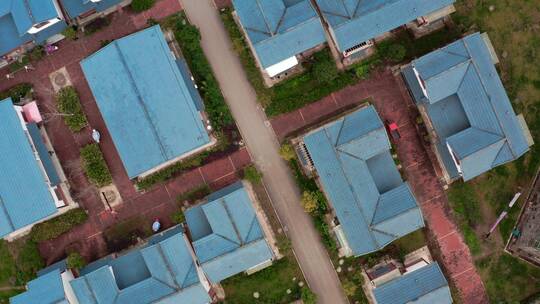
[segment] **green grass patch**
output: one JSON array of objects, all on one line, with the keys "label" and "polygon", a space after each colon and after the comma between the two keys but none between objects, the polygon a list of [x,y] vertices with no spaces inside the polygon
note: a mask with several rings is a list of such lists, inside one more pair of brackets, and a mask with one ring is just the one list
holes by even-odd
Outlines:
[{"label": "green grass patch", "polygon": [[56,99],[58,110],[60,111],[59,115],[63,117],[64,121],[71,131],[76,132],[80,131],[87,126],[88,123],[85,115],[83,112],[79,97],[77,92],[74,87],[70,86],[61,89],[57,94]]},{"label": "green grass patch", "polygon": [[0,287],[5,286],[9,286],[15,283],[16,276],[17,270],[16,263],[11,254],[9,250],[7,242],[3,240],[0,240]]},{"label": "green grass patch", "polygon": [[257,170],[257,168],[253,165],[251,165],[244,168],[243,173],[243,178],[253,184],[259,184],[262,182],[262,178],[263,176],[261,172]]},{"label": "green grass patch", "polygon": [[0,304],[9,304],[9,298],[10,298],[24,291],[23,289],[14,289],[12,290],[4,291],[0,291]]},{"label": "green grass patch", "polygon": [[[286,257],[278,261],[271,266],[249,276],[242,274],[237,275],[221,282],[226,294],[226,300],[222,303],[231,304],[268,304],[289,303],[301,298],[301,287],[298,286],[298,281],[302,276],[300,271],[294,260]],[[252,295],[256,292],[260,293],[258,300]],[[291,290],[290,294],[287,293],[287,289]]]},{"label": "green grass patch", "polygon": [[[514,194],[519,191],[526,193],[540,162],[540,89],[536,82],[540,79],[540,40],[537,33],[530,30],[540,14],[540,8],[536,1],[509,1],[497,0],[483,1],[463,0],[456,3],[457,12],[452,16],[459,30],[464,33],[478,31],[487,32],[501,63],[497,67],[515,111],[523,114],[536,143],[527,154],[509,164],[497,168],[467,183],[469,189],[455,189],[453,184],[450,192],[463,192],[462,197],[467,197],[472,192],[483,208],[490,209],[495,218],[504,209]],[[495,248],[489,247],[495,252],[476,262],[492,303],[516,303],[540,291],[538,276],[531,273],[531,267],[503,253],[503,247],[514,225],[523,202],[523,198],[511,209],[507,218],[501,222],[498,229],[502,238],[502,243]],[[484,242],[480,234],[485,232],[477,232],[476,236],[482,246]],[[460,196],[449,196],[452,206],[456,205],[454,200]],[[490,5],[496,9],[490,10]]]},{"label": "green grass patch", "polygon": [[108,185],[112,183],[112,177],[105,161],[102,153],[97,143],[93,143],[85,146],[80,150],[81,156],[83,163],[83,168],[87,176],[92,183],[98,187],[102,187]]},{"label": "green grass patch", "polygon": [[397,62],[424,54],[453,40],[457,37],[457,33],[444,30],[421,38],[414,41],[407,32],[400,33],[397,38],[381,44],[380,53],[365,61],[351,66],[345,71],[338,71],[333,58],[328,48],[316,53],[301,64],[306,71],[301,74],[285,80],[270,88],[266,87],[260,71],[244,37],[240,29],[237,25],[230,9],[226,9],[221,12],[221,17],[231,39],[234,50],[238,55],[250,82],[257,94],[259,101],[264,107],[268,116],[274,116],[292,111],[322,98],[345,87],[368,77],[371,70],[386,61]]},{"label": "green grass patch", "polygon": [[306,72],[286,80],[270,88],[265,87],[263,79],[243,35],[234,20],[230,9],[226,9],[221,12],[221,17],[232,41],[233,48],[239,57],[247,74],[248,78],[256,92],[260,103],[264,106],[267,116],[273,116],[292,111],[312,102],[316,101],[328,95],[333,92],[352,84],[358,80],[353,71],[342,72],[338,72],[330,52],[326,49],[317,53],[305,62],[303,66],[306,70]]},{"label": "green grass patch", "polygon": [[84,209],[80,208],[76,208],[68,211],[60,215],[41,223],[34,225],[30,233],[30,237],[33,241],[38,242],[49,240],[56,238],[72,229],[77,226],[83,223],[88,219],[88,215]]},{"label": "green grass patch", "polygon": [[492,303],[517,303],[535,293],[540,285],[540,270],[507,254],[501,254],[499,257],[489,256],[478,262],[477,265],[483,277],[489,277],[485,285]]}]

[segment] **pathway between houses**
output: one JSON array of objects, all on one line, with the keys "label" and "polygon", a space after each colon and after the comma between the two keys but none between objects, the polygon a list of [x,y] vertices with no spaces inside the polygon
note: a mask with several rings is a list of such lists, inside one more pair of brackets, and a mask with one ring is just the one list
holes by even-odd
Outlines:
[{"label": "pathway between houses", "polygon": [[74,135],[65,125],[59,116],[49,119],[45,124],[49,137],[70,182],[74,199],[89,212],[89,221],[54,240],[41,243],[40,250],[48,265],[64,257],[66,248],[77,250],[90,261],[97,259],[109,253],[102,234],[105,229],[116,223],[135,216],[143,216],[150,224],[153,219],[159,218],[165,227],[171,226],[169,215],[176,210],[176,199],[178,195],[200,185],[205,184],[217,189],[235,181],[237,172],[252,161],[246,147],[229,155],[186,173],[164,184],[155,187],[144,193],[140,193],[135,190],[125,171],[79,65],[80,60],[95,52],[101,47],[102,41],[117,39],[145,27],[147,18],[159,19],[181,10],[181,4],[176,0],[161,0],[150,10],[138,15],[125,10],[113,13],[111,24],[104,29],[90,36],[84,36],[75,41],[63,40],[58,51],[44,58],[35,65],[35,70],[15,73],[15,79],[6,79],[7,68],[0,70],[0,92],[20,83],[28,82],[33,84],[38,105],[43,114],[56,112],[53,89],[48,74],[65,66],[73,85],[79,93],[83,107],[91,127],[99,130],[102,134],[101,148],[124,203],[116,208],[118,212],[114,218],[105,208],[98,196],[96,190],[88,181],[82,171],[79,149],[92,141],[90,127]]},{"label": "pathway between houses", "polygon": [[481,304],[488,303],[487,295],[482,281],[475,268],[470,252],[457,228],[450,211],[448,200],[435,171],[440,169],[437,164],[433,164],[417,133],[414,123],[416,115],[416,109],[400,76],[395,76],[388,70],[375,72],[371,78],[337,92],[319,101],[306,106],[296,111],[278,116],[272,119],[271,123],[278,137],[283,139],[323,120],[331,115],[358,104],[367,99],[375,106],[382,119],[396,122],[399,126],[402,137],[397,144],[397,152],[403,166],[407,178],[420,204],[429,231],[430,239],[438,248],[436,254],[449,279],[455,286],[461,295],[463,303],[472,304]]},{"label": "pathway between houses", "polygon": [[273,204],[290,238],[299,263],[310,287],[318,296],[318,303],[333,304],[347,303],[336,272],[310,218],[301,207],[299,190],[286,163],[278,155],[279,144],[263,112],[259,106],[256,95],[247,78],[240,62],[233,50],[229,37],[211,0],[181,0],[186,13],[192,23],[200,29],[203,49],[211,65],[244,139],[258,167],[262,172]]}]

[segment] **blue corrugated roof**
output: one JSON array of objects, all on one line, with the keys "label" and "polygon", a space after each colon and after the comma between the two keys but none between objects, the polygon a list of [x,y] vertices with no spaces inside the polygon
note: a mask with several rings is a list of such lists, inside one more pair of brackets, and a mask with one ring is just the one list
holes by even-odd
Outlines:
[{"label": "blue corrugated roof", "polygon": [[64,8],[67,14],[70,19],[74,19],[79,16],[90,11],[94,10],[97,12],[102,12],[116,5],[120,4],[124,0],[102,0],[98,2],[94,2],[87,0],[59,0]]},{"label": "blue corrugated roof", "polygon": [[32,150],[28,136],[23,130],[21,123],[10,98],[0,102],[0,220],[0,237],[50,216],[57,212],[54,200],[45,181],[45,177]]},{"label": "blue corrugated roof", "polygon": [[435,262],[421,268],[405,274],[378,287],[373,290],[377,304],[403,304],[407,303],[424,304],[451,304],[452,300],[448,284],[437,262]]},{"label": "blue corrugated roof", "polygon": [[[516,159],[529,150],[524,131],[519,123],[492,61],[488,47],[484,39],[478,32],[413,61],[409,67],[415,69],[425,85],[426,94],[415,89],[413,95],[417,102],[425,107],[438,136],[437,148],[442,156],[444,166],[452,177],[458,170],[449,153],[444,151],[447,145],[451,148],[460,163],[463,180],[469,180],[499,165]],[[404,70],[404,78],[412,89],[419,85],[413,72]]]},{"label": "blue corrugated roof", "polygon": [[65,294],[60,272],[59,270],[54,270],[27,283],[27,291],[26,291],[9,299],[11,304],[57,304],[66,300]]},{"label": "blue corrugated roof", "polygon": [[325,34],[320,20],[315,10],[309,0],[288,1],[282,0],[233,0],[233,4],[242,25],[247,34],[259,60],[263,68],[268,67],[325,42]]},{"label": "blue corrugated roof", "polygon": [[33,123],[29,123],[27,126],[28,131],[34,143],[34,145],[39,155],[39,157],[43,165],[49,179],[51,185],[54,186],[58,185],[61,182],[59,177],[54,166],[48,150],[45,145],[37,124]]},{"label": "blue corrugated roof", "polygon": [[420,210],[408,184],[403,182],[390,154],[390,144],[382,123],[373,106],[369,106],[328,124],[306,135],[304,140],[315,166],[322,185],[336,213],[350,247],[355,255],[361,255],[381,249],[390,242],[419,228],[424,225]]},{"label": "blue corrugated roof", "polygon": [[209,296],[200,283],[196,270],[194,261],[184,237],[183,233],[177,230],[177,233],[169,236],[156,243],[149,244],[145,247],[134,250],[116,259],[106,259],[98,268],[94,267],[89,271],[82,269],[80,277],[70,282],[75,294],[81,304],[89,303],[94,304],[116,303],[121,304],[147,304],[159,301],[171,301],[171,299],[182,299],[187,302],[199,304],[211,302]]},{"label": "blue corrugated roof", "polygon": [[194,101],[188,87],[194,85],[184,80],[166,42],[160,27],[156,25],[152,27],[117,40],[81,62],[82,68],[129,177],[134,178],[157,166],[207,144],[210,140]]},{"label": "blue corrugated roof", "polygon": [[18,0],[2,0],[0,4],[0,56],[32,40],[38,43],[42,43],[48,38],[62,31],[66,23],[62,21],[33,35],[27,33],[30,28],[36,24],[55,18],[61,18],[55,7],[53,0],[28,0],[24,1]]},{"label": "blue corrugated roof", "polygon": [[212,282],[218,282],[226,278],[246,270],[268,260],[272,259],[273,255],[266,241],[251,202],[250,197],[241,183],[236,183],[218,192],[221,196],[211,195],[212,200],[202,205],[187,210],[185,214],[187,224],[192,235],[194,249],[203,269]]},{"label": "blue corrugated roof", "polygon": [[329,24],[333,33],[340,51],[344,51],[362,42],[378,37],[387,32],[412,21],[419,17],[424,16],[443,8],[453,4],[456,0],[316,0],[317,3],[324,17]]}]

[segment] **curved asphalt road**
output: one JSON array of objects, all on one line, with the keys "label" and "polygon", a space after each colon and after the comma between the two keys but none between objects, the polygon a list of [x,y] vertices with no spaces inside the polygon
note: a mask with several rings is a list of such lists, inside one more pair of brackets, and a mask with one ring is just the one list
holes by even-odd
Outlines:
[{"label": "curved asphalt road", "polygon": [[258,104],[255,93],[247,79],[239,60],[233,51],[228,35],[211,0],[181,0],[186,13],[191,22],[200,29],[202,38],[202,46],[207,57],[220,84],[223,93],[255,162],[264,175],[264,180],[276,210],[291,240],[300,265],[311,288],[318,296],[318,303],[339,304],[348,302],[342,291],[339,280],[321,240],[310,219],[301,206],[299,190],[296,185],[285,162],[278,155],[279,145],[263,111]]}]

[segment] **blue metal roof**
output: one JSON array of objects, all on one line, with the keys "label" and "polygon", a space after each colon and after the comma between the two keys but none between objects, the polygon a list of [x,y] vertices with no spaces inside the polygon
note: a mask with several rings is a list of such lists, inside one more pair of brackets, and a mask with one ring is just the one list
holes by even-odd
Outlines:
[{"label": "blue metal roof", "polygon": [[124,303],[128,304],[137,303],[145,304],[159,301],[174,303],[175,299],[180,299],[189,303],[210,303],[209,295],[200,283],[195,264],[189,248],[182,232],[177,230],[176,234],[170,235],[160,241],[132,251],[115,259],[107,259],[97,267],[89,265],[90,270],[82,269],[80,277],[70,282],[77,298],[81,304],[87,304]]},{"label": "blue metal roof", "polygon": [[16,230],[36,222],[56,213],[57,209],[53,198],[45,181],[45,177],[31,148],[29,137],[23,130],[21,123],[10,98],[0,102],[0,220],[0,238]]},{"label": "blue metal roof", "polygon": [[[458,170],[446,146],[449,146],[460,163],[463,179],[467,181],[499,165],[516,159],[529,150],[525,134],[517,118],[491,59],[488,47],[481,34],[475,33],[413,61],[403,73],[405,79],[417,103],[424,106],[438,136],[437,146],[443,160],[443,165],[453,178]],[[415,69],[425,86],[426,93],[417,89],[419,82],[414,74]]]},{"label": "blue metal roof", "polygon": [[202,122],[201,116],[197,109],[189,88],[193,83],[187,83],[181,74],[162,33],[161,28],[157,25],[113,42],[81,62],[82,68],[129,177],[134,178],[159,165],[208,144],[210,140]]},{"label": "blue metal roof", "polygon": [[28,132],[31,137],[40,159],[48,177],[51,185],[56,186],[61,182],[59,177],[53,164],[51,157],[47,148],[44,142],[37,124],[33,123],[29,123],[27,126]]},{"label": "blue metal roof", "polygon": [[209,202],[192,208],[185,212],[186,220],[192,236],[194,249],[204,271],[212,282],[217,282],[248,269],[273,258],[273,254],[266,241],[252,205],[252,201],[241,183],[236,183],[218,192],[219,196],[215,194],[209,196]]},{"label": "blue metal roof", "polygon": [[60,271],[56,269],[37,278],[27,283],[27,291],[26,291],[9,299],[11,304],[57,304],[66,300]]},{"label": "blue metal roof", "polygon": [[452,300],[448,284],[437,262],[435,262],[421,268],[405,274],[378,287],[373,290],[377,304],[403,304],[407,303],[422,304],[451,304]]},{"label": "blue metal roof", "polygon": [[4,0],[0,2],[0,56],[20,46],[25,43],[32,41],[39,43],[43,42],[50,37],[62,31],[66,24],[62,21],[33,35],[27,33],[30,28],[36,24],[55,18],[61,18],[55,7],[53,0],[29,0],[25,1],[17,0]]},{"label": "blue metal roof", "polygon": [[98,2],[93,2],[89,0],[59,0],[61,3],[67,14],[70,19],[74,19],[79,16],[90,11],[94,10],[97,12],[102,12],[116,5],[120,4],[124,0],[102,0]]},{"label": "blue metal roof", "polygon": [[306,135],[304,141],[317,170],[320,181],[335,211],[348,243],[355,255],[363,255],[380,249],[392,241],[397,239],[424,226],[422,214],[408,184],[403,182],[390,153],[390,144],[383,125],[373,106],[368,107],[354,112]]},{"label": "blue metal roof", "polygon": [[410,22],[419,17],[424,16],[443,8],[453,4],[456,0],[316,0],[317,3],[325,19],[329,24],[336,40],[337,45],[340,51],[344,51],[362,42],[378,37],[387,32]]},{"label": "blue metal roof", "polygon": [[320,20],[315,10],[309,0],[288,1],[286,0],[233,0],[233,4],[242,25],[249,38],[250,41],[263,68],[266,68],[314,47],[326,41],[324,30]]}]

